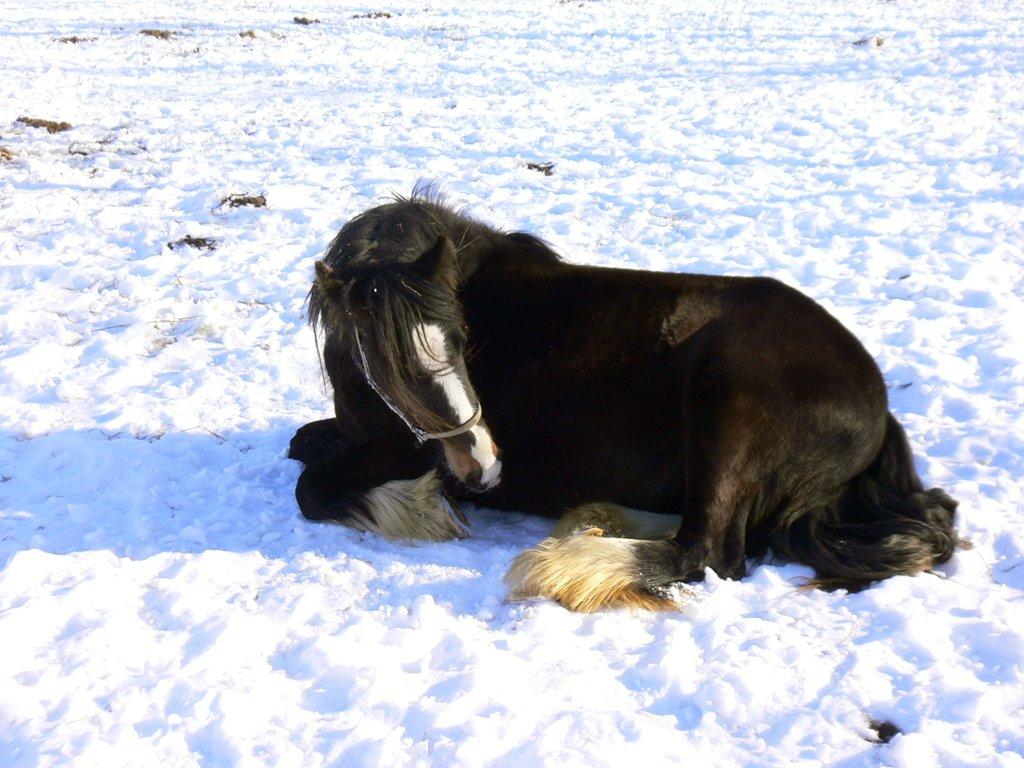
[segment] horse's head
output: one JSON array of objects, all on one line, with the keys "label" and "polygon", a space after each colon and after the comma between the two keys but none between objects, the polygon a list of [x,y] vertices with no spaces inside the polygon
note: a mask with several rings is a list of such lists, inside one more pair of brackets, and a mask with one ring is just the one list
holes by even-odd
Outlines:
[{"label": "horse's head", "polygon": [[350,341],[350,353],[369,384],[421,440],[437,439],[441,443],[449,469],[470,488],[483,491],[498,484],[501,467],[498,450],[483,419],[480,404],[469,378],[463,355],[467,339],[462,308],[458,298],[459,269],[451,241],[443,235],[411,264],[375,264],[354,269],[350,274],[338,274],[322,261],[316,263],[316,291],[329,325]]}]

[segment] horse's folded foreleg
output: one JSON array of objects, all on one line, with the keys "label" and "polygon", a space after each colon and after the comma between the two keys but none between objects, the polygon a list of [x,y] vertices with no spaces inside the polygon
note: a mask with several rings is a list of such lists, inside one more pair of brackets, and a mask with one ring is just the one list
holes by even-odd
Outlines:
[{"label": "horse's folded foreleg", "polygon": [[409,541],[422,540],[438,541],[466,537],[469,527],[454,501],[447,496],[428,453],[382,441],[374,441],[340,456],[307,466],[296,485],[296,500],[306,519],[337,522],[361,530],[373,532],[389,539]]}]

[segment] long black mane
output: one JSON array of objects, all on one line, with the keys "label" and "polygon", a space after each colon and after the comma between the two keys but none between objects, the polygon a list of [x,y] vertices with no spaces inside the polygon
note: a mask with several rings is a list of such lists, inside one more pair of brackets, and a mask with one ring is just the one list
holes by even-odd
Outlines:
[{"label": "long black mane", "polygon": [[[466,276],[477,268],[482,254],[498,249],[521,258],[534,258],[555,262],[560,260],[560,256],[540,238],[521,232],[507,233],[480,222],[469,215],[466,210],[451,203],[435,186],[419,183],[409,196],[394,195],[392,202],[365,211],[346,223],[331,242],[322,260],[342,279],[367,275],[378,271],[384,274],[397,266],[410,264],[443,234],[451,240],[456,250],[460,267]],[[308,296],[308,319],[311,325],[324,329],[324,299],[314,282]]]}]

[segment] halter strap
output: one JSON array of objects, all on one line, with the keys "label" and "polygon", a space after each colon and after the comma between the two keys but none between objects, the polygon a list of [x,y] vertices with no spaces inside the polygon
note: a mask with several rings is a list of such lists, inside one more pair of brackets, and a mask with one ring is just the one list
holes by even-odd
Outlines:
[{"label": "halter strap", "polygon": [[428,433],[423,433],[423,437],[427,439],[440,439],[452,437],[462,434],[469,431],[478,424],[482,416],[482,406],[478,403],[475,413],[466,422],[459,426],[452,429],[440,432]]},{"label": "halter strap", "polygon": [[482,407],[479,401],[473,415],[464,423],[452,429],[438,432],[428,432],[417,426],[400,410],[378,384],[374,380],[370,374],[366,356],[362,346],[359,331],[353,325],[353,330],[361,362],[362,372],[367,383],[381,398],[386,405],[403,421],[421,443],[431,439],[442,439],[457,436],[469,431],[478,424],[482,416]]}]

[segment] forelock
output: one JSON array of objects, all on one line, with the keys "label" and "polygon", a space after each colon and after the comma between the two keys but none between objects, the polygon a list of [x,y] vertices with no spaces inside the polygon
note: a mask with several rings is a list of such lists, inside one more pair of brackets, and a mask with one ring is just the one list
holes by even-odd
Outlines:
[{"label": "forelock", "polygon": [[392,268],[378,271],[364,280],[357,277],[353,288],[365,308],[365,320],[361,326],[369,341],[373,361],[371,375],[404,414],[418,426],[428,431],[442,431],[455,426],[426,407],[410,386],[415,382],[420,381],[428,374],[441,372],[425,370],[421,357],[424,339],[417,339],[425,326],[438,326],[443,329],[459,328],[462,318],[461,307],[453,293],[424,279],[409,268]]}]

